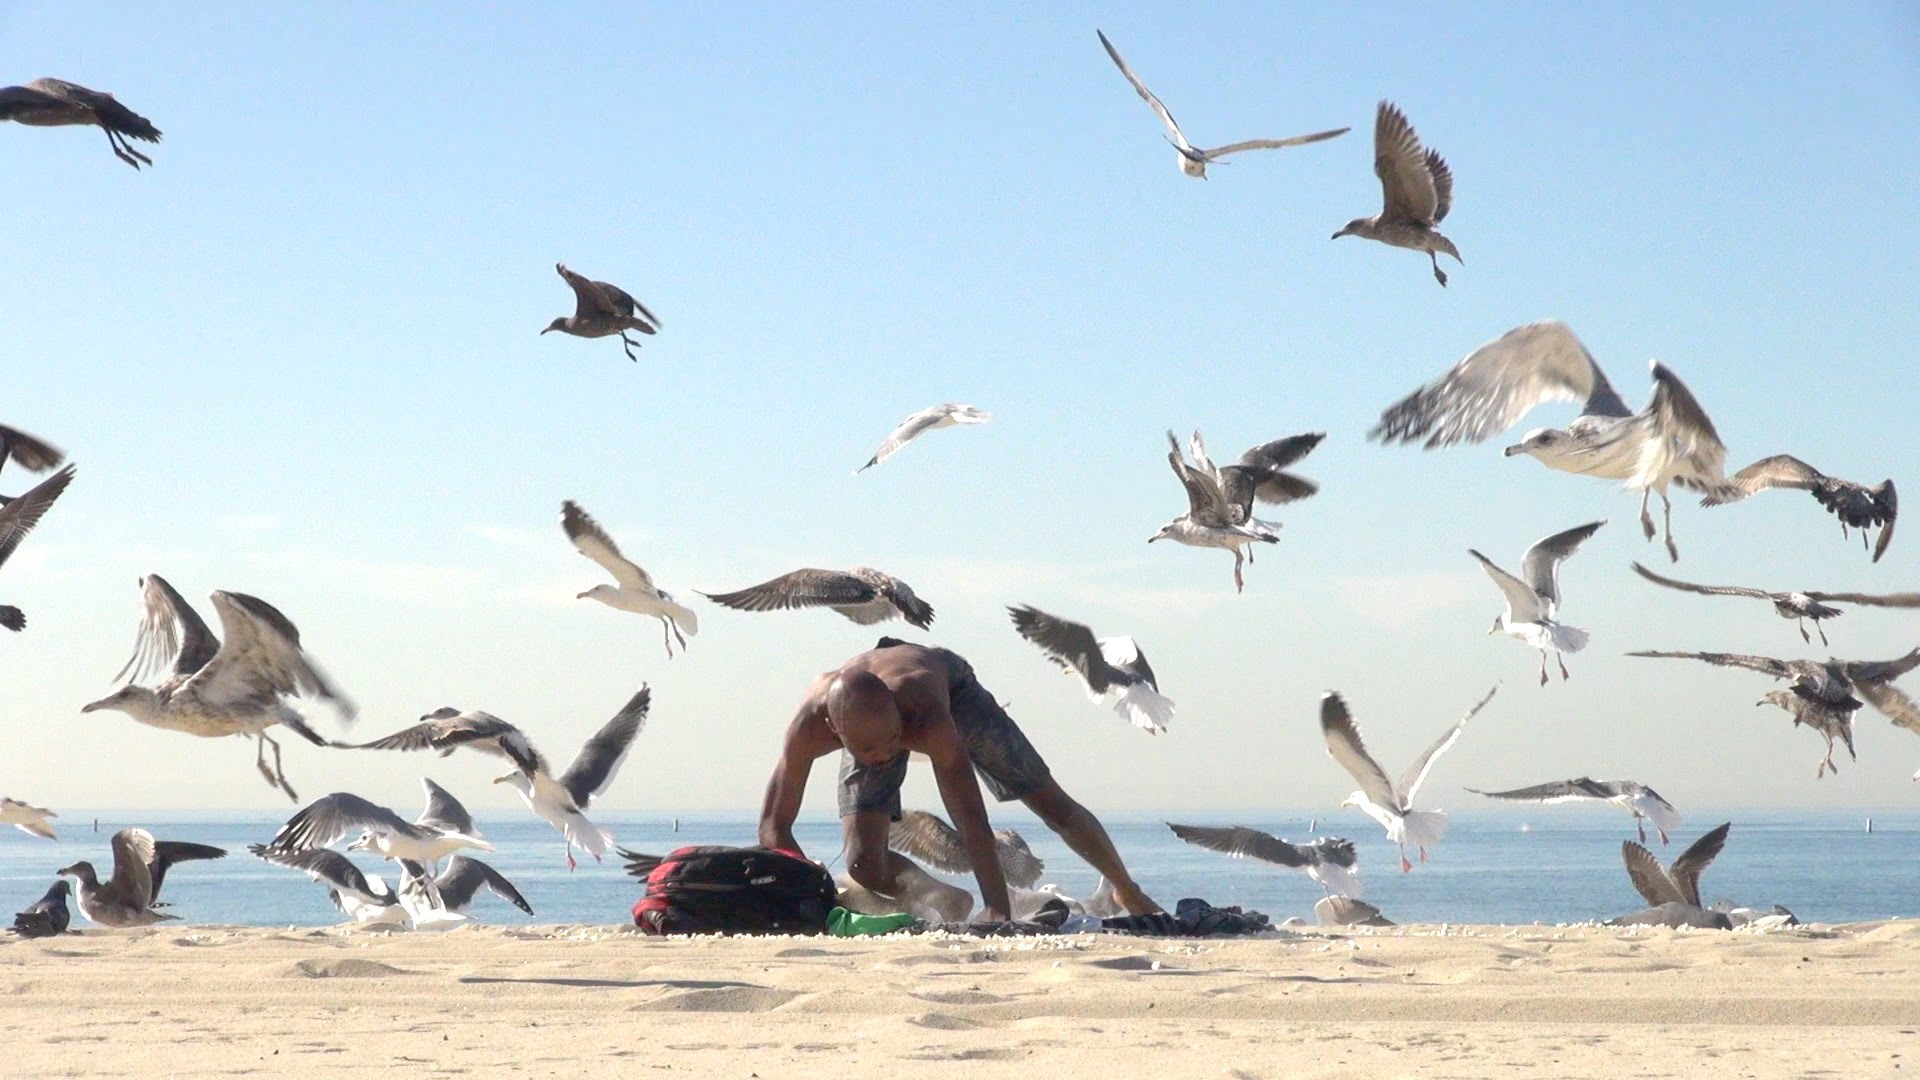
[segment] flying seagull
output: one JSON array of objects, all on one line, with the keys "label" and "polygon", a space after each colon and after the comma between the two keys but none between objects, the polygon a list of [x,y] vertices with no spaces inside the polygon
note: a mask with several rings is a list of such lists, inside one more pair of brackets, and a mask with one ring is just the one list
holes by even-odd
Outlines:
[{"label": "flying seagull", "polygon": [[1374,170],[1382,185],[1384,206],[1378,215],[1353,219],[1331,237],[1335,239],[1350,235],[1376,240],[1389,245],[1428,253],[1436,280],[1444,287],[1448,277],[1438,266],[1436,253],[1446,253],[1464,264],[1455,245],[1435,228],[1451,211],[1453,179],[1450,168],[1438,152],[1424,147],[1404,113],[1391,102],[1382,100],[1376,109]]},{"label": "flying seagull", "polygon": [[384,738],[348,748],[406,750],[435,749],[445,756],[462,746],[503,757],[513,763],[515,770],[493,781],[512,785],[535,814],[564,833],[568,869],[576,867],[572,849],[577,845],[600,861],[613,842],[612,836],[583,816],[593,799],[610,784],[643,726],[650,707],[650,689],[644,685],[582,748],[565,772],[555,779],[544,756],[517,727],[488,713],[444,707],[424,716],[419,723]]},{"label": "flying seagull", "polygon": [[1159,693],[1154,672],[1132,637],[1095,638],[1089,627],[1024,605],[1008,609],[1019,635],[1033,643],[1066,672],[1079,675],[1090,699],[1097,703],[1111,701],[1115,712],[1134,726],[1153,734],[1163,733],[1174,712],[1174,703]]},{"label": "flying seagull", "polygon": [[[298,629],[277,608],[253,596],[216,590],[210,596],[222,623],[224,641],[216,640],[206,624],[171,585],[157,574],[142,578],[143,614],[132,656],[116,677],[131,680],[120,691],[83,707],[83,713],[104,709],[123,711],[142,724],[203,737],[251,736],[257,739],[257,767],[268,782],[299,802],[281,767],[281,747],[265,731],[276,724],[287,727],[316,745],[328,745],[283,698],[305,694],[331,703],[346,722],[355,717],[355,706],[330,682],[304,650]],[[168,677],[149,690],[130,682],[170,665]],[[270,746],[275,760],[269,768],[264,755]]]},{"label": "flying seagull", "polygon": [[1545,804],[1572,802],[1603,802],[1622,807],[1633,815],[1641,844],[1646,840],[1644,822],[1652,822],[1663,844],[1668,842],[1670,832],[1677,830],[1682,820],[1677,810],[1654,790],[1642,784],[1628,780],[1594,780],[1585,776],[1574,779],[1550,782],[1523,788],[1495,792],[1469,788],[1469,792],[1496,799]]},{"label": "flying seagull", "polygon": [[[888,845],[891,849],[943,872],[957,874],[973,873],[973,865],[959,831],[939,816],[915,809],[906,813],[889,827]],[[994,831],[995,849],[1006,883],[1017,888],[1032,889],[1044,871],[1044,862],[1035,856],[1022,836],[1013,829],[998,829]]]},{"label": "flying seagull", "polygon": [[152,160],[131,146],[129,138],[158,144],[162,134],[150,121],[122,105],[109,93],[95,91],[60,79],[40,78],[21,86],[0,87],[0,120],[10,120],[33,126],[100,126],[106,134],[115,155],[138,170],[142,164],[151,165]]},{"label": "flying seagull", "polygon": [[1475,350],[1451,370],[1384,411],[1369,437],[1388,443],[1423,442],[1428,450],[1464,442],[1479,443],[1506,429],[1542,402],[1585,399],[1581,414],[1564,429],[1536,428],[1505,450],[1505,456],[1531,455],[1553,470],[1623,481],[1628,490],[1642,493],[1640,522],[1649,541],[1656,535],[1647,500],[1656,492],[1663,501],[1667,550],[1673,561],[1679,559],[1671,531],[1670,483],[1709,492],[1724,488],[1725,448],[1706,413],[1678,377],[1658,361],[1651,363],[1653,390],[1645,409],[1635,414],[1616,393],[1586,348],[1563,322],[1547,321],[1524,325]]},{"label": "flying seagull", "polygon": [[[74,475],[74,466],[68,465],[17,497],[0,506],[0,566],[4,564],[25,537],[38,523],[46,511],[67,487]],[[23,630],[26,624],[24,613],[17,607],[0,605],[0,626],[16,632]]]},{"label": "flying seagull", "polygon": [[[0,471],[10,461],[31,472],[43,472],[61,464],[65,457],[63,452],[42,440],[17,429],[0,424]],[[8,496],[0,495],[0,506],[12,500]]]},{"label": "flying seagull", "polygon": [[31,835],[47,839],[57,839],[50,819],[58,816],[55,812],[9,798],[0,797],[0,826],[11,825]]},{"label": "flying seagull", "polygon": [[1346,133],[1350,128],[1345,127],[1281,139],[1259,139],[1240,142],[1212,149],[1195,148],[1186,138],[1166,107],[1133,72],[1103,32],[1096,29],[1097,36],[1111,59],[1136,92],[1157,115],[1166,129],[1167,137],[1178,152],[1177,164],[1186,175],[1205,180],[1207,166],[1226,155],[1248,150],[1282,148],[1327,140]]},{"label": "flying seagull", "polygon": [[456,816],[471,821],[456,801],[452,805],[452,815],[443,807],[435,808],[436,795],[444,796],[445,792],[428,781],[429,806],[422,823],[409,823],[392,810],[351,793],[336,792],[314,801],[288,820],[265,847],[268,852],[283,854],[327,848],[351,836],[348,850],[362,850],[390,860],[407,860],[423,864],[434,863],[463,848],[494,849],[491,843],[469,832],[448,827],[447,817]]},{"label": "flying seagull", "polygon": [[[249,851],[266,862],[305,873],[313,881],[326,887],[333,905],[354,923],[404,926],[466,921],[462,917],[447,911],[422,892],[409,896],[394,890],[378,875],[367,875],[345,855],[324,847],[290,851],[257,844],[249,846]],[[424,868],[410,860],[401,860],[402,872],[426,874]]]},{"label": "flying seagull", "polygon": [[591,280],[570,270],[564,263],[556,263],[556,271],[576,294],[576,310],[573,316],[555,318],[540,334],[556,331],[587,338],[619,335],[631,361],[638,362],[634,350],[640,344],[625,335],[631,330],[648,335],[656,334],[661,324],[655,315],[625,291],[609,283]]},{"label": "flying seagull", "polygon": [[23,938],[39,938],[66,934],[71,918],[68,902],[72,884],[62,877],[57,879],[41,899],[15,915],[11,932]]},{"label": "flying seagull", "polygon": [[[441,907],[447,912],[464,915],[483,887],[531,916],[535,914],[534,909],[507,878],[489,864],[463,855],[455,855],[450,858],[445,869],[431,880],[431,894],[437,894]],[[429,895],[426,879],[412,875],[411,871],[402,879],[401,892],[403,896],[412,891],[423,899]]]},{"label": "flying seagull", "polygon": [[1893,536],[1898,500],[1894,483],[1890,478],[1872,487],[1829,476],[1793,456],[1782,454],[1764,458],[1735,473],[1724,486],[1707,493],[1701,504],[1711,507],[1738,501],[1760,491],[1775,488],[1803,489],[1840,520],[1843,540],[1851,527],[1860,530],[1864,549],[1870,529],[1878,525],[1881,531],[1872,548],[1872,561],[1878,562],[1889,546]]},{"label": "flying seagull", "polygon": [[895,428],[865,464],[854,470],[854,476],[885,460],[923,433],[962,424],[981,424],[991,420],[991,414],[969,404],[947,403],[923,409],[910,415]]},{"label": "flying seagull", "polygon": [[167,870],[178,862],[224,858],[226,850],[201,844],[156,840],[146,829],[132,828],[117,831],[110,840],[115,867],[109,881],[101,883],[91,862],[81,861],[61,869],[58,875],[78,880],[78,907],[91,922],[108,927],[142,926],[178,917],[154,911]]},{"label": "flying seagull", "polygon": [[1175,435],[1168,431],[1169,465],[1187,492],[1189,509],[1162,527],[1148,542],[1166,538],[1188,546],[1225,548],[1233,552],[1236,592],[1243,591],[1242,564],[1252,561],[1252,543],[1277,543],[1279,525],[1253,517],[1253,502],[1283,504],[1313,495],[1318,489],[1314,483],[1284,470],[1311,452],[1324,437],[1324,433],[1308,433],[1266,443],[1248,450],[1236,464],[1217,468],[1207,455],[1202,437],[1196,430],[1188,442],[1193,461],[1190,465]]},{"label": "flying seagull", "polygon": [[1342,802],[1342,807],[1357,806],[1385,828],[1389,840],[1400,848],[1403,873],[1413,870],[1405,850],[1410,843],[1418,850],[1421,861],[1427,861],[1427,847],[1438,843],[1445,835],[1448,820],[1444,811],[1421,811],[1412,809],[1413,800],[1436,759],[1456,742],[1467,723],[1489,702],[1498,688],[1498,684],[1409,766],[1397,784],[1390,781],[1367,749],[1344,700],[1336,691],[1324,694],[1321,701],[1320,725],[1330,756],[1355,778],[1361,787]]},{"label": "flying seagull", "polygon": [[1351,841],[1336,837],[1322,837],[1309,844],[1295,844],[1262,831],[1243,826],[1221,827],[1183,825],[1167,822],[1169,829],[1183,841],[1237,858],[1252,858],[1289,868],[1303,870],[1330,895],[1360,896],[1363,888],[1356,875],[1357,853]]},{"label": "flying seagull", "polygon": [[1784,661],[1760,656],[1703,652],[1640,651],[1627,654],[1636,657],[1695,659],[1718,666],[1748,669],[1791,681],[1790,689],[1769,691],[1755,706],[1772,704],[1791,714],[1796,726],[1804,724],[1822,735],[1826,743],[1826,755],[1816,770],[1816,779],[1838,768],[1833,761],[1833,741],[1838,737],[1857,761],[1853,743],[1852,722],[1864,699],[1896,725],[1920,735],[1920,707],[1892,682],[1920,665],[1920,647],[1897,659],[1883,662],[1847,661],[1830,658],[1824,662],[1805,660]]},{"label": "flying seagull", "polygon": [[1622,841],[1622,852],[1628,875],[1636,889],[1651,907],[1676,902],[1697,908],[1702,906],[1698,878],[1723,848],[1731,826],[1729,821],[1704,834],[1664,868],[1655,856],[1644,847],[1632,841]]},{"label": "flying seagull", "polygon": [[1508,573],[1476,550],[1468,550],[1506,597],[1506,610],[1494,620],[1488,635],[1504,632],[1541,652],[1540,684],[1548,683],[1547,657],[1551,651],[1565,680],[1569,676],[1561,654],[1581,651],[1589,641],[1588,631],[1555,620],[1560,597],[1558,569],[1605,521],[1596,521],[1557,533],[1535,542],[1523,555],[1520,578]]},{"label": "flying seagull", "polygon": [[1909,608],[1920,607],[1920,593],[1876,594],[1813,591],[1795,592],[1776,592],[1746,587],[1701,585],[1664,577],[1635,562],[1632,567],[1643,578],[1668,588],[1706,595],[1750,597],[1769,601],[1779,617],[1796,621],[1803,640],[1811,642],[1804,623],[1811,619],[1824,645],[1830,644],[1819,622],[1843,614],[1842,609],[1828,606],[1829,601],[1875,606]]},{"label": "flying seagull", "polygon": [[617,585],[599,584],[580,594],[575,598],[591,598],[616,609],[659,618],[663,625],[663,638],[669,658],[673,656],[671,633],[686,648],[685,634],[698,634],[697,617],[693,611],[675,601],[672,595],[657,587],[647,571],[623,556],[614,542],[595,519],[570,499],[562,504],[561,522],[564,532],[582,555],[595,561],[615,578]]},{"label": "flying seagull", "polygon": [[700,593],[725,607],[752,612],[811,607],[830,607],[857,624],[870,625],[900,616],[919,629],[928,629],[934,618],[934,608],[919,599],[906,583],[879,570],[857,566],[850,571],[804,568],[741,590],[718,594]]}]

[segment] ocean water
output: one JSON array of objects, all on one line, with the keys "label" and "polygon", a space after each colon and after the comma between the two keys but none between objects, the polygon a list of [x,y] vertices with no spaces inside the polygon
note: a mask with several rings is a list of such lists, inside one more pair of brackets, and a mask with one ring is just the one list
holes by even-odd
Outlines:
[{"label": "ocean water", "polygon": [[[1623,871],[1619,843],[1634,836],[1630,817],[1609,807],[1541,807],[1526,811],[1456,811],[1447,838],[1411,873],[1399,873],[1397,854],[1374,823],[1353,810],[1317,816],[1297,811],[1101,815],[1141,885],[1164,906],[1189,896],[1256,909],[1273,917],[1306,916],[1322,893],[1303,873],[1221,855],[1180,842],[1162,824],[1162,817],[1193,824],[1247,824],[1299,841],[1316,833],[1348,836],[1359,845],[1365,896],[1396,922],[1553,923],[1607,918],[1643,906]],[[1723,819],[1735,823],[1725,850],[1703,876],[1703,900],[1727,897],[1752,906],[1784,904],[1806,921],[1836,922],[1920,916],[1920,809],[1872,811],[1873,832],[1866,831],[1867,810],[1694,810],[1670,847],[1649,844],[1664,861]],[[14,912],[39,897],[60,867],[85,858],[105,870],[111,861],[107,838],[118,828],[140,824],[160,837],[213,844],[231,850],[226,860],[183,864],[169,873],[163,897],[187,923],[292,926],[326,925],[339,920],[323,889],[298,873],[265,864],[244,851],[247,844],[267,841],[285,817],[266,813],[102,812],[96,833],[91,812],[74,810],[58,819],[61,840],[49,843],[8,828],[0,831],[0,904]],[[500,812],[478,822],[498,851],[482,856],[513,880],[538,913],[532,918],[484,893],[471,914],[487,923],[625,923],[640,890],[613,860],[567,872],[558,832],[528,816]],[[653,854],[691,843],[751,844],[756,821],[750,812],[691,812],[675,817],[660,813],[595,816],[625,847]],[[1018,828],[1048,865],[1045,877],[1072,897],[1090,894],[1097,876],[1042,825],[1019,814],[998,813],[994,823]],[[815,818],[799,822],[795,835],[809,854],[840,870],[838,822]],[[362,870],[392,875],[384,863],[361,857]]]}]

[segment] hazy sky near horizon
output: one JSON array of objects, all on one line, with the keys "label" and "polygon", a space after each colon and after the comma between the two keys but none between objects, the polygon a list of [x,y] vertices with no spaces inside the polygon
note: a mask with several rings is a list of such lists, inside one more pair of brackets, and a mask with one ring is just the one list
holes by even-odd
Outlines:
[{"label": "hazy sky near horizon", "polygon": [[[1468,806],[1462,786],[1507,787],[1584,774],[1641,779],[1688,805],[1912,805],[1920,740],[1867,710],[1856,725],[1860,762],[1816,783],[1820,739],[1754,703],[1771,685],[1759,675],[1621,655],[1645,647],[1825,656],[1759,603],[1660,592],[1630,573],[1632,559],[1690,579],[1781,588],[1920,590],[1920,534],[1902,536],[1877,567],[1804,493],[1774,492],[1713,512],[1676,497],[1677,567],[1637,533],[1637,498],[1499,450],[1574,407],[1543,407],[1505,439],[1431,453],[1364,440],[1380,409],[1516,324],[1564,318],[1638,407],[1655,357],[1688,381],[1740,465],[1788,451],[1840,477],[1920,483],[1914,416],[1920,273],[1906,184],[1919,170],[1920,18],[1909,5],[1408,6],[1374,10],[981,6],[571,5],[561,9],[0,4],[0,82],[54,75],[114,93],[166,132],[142,173],[114,160],[99,131],[0,125],[0,368],[8,375],[0,419],[67,449],[79,478],[0,573],[0,600],[25,608],[31,626],[0,642],[0,793],[48,806],[286,807],[254,772],[250,742],[196,740],[79,707],[106,694],[134,639],[140,574],[160,572],[202,609],[212,588],[256,593],[282,608],[362,712],[354,737],[381,735],[442,704],[497,712],[563,760],[645,680],[656,690],[652,719],[605,803],[622,809],[753,807],[806,681],[888,631],[965,653],[1074,793],[1096,808],[1335,806],[1354,784],[1325,754],[1315,721],[1320,692],[1338,687],[1392,775],[1497,680],[1504,687],[1428,781],[1432,806]],[[1163,459],[1163,430],[1202,428],[1217,459],[1291,432],[1329,432],[1301,472],[1324,485],[1319,497],[1265,515],[1286,522],[1234,596],[1227,554],[1143,542],[1185,502]],[[1466,258],[1441,290],[1420,255],[1330,233],[1379,206],[1369,131],[1378,99],[1396,100],[1457,176],[1449,233]],[[1180,710],[1168,735],[1149,739],[1090,702],[1008,626],[1010,603],[1028,603],[1139,640]],[[1594,634],[1567,683],[1536,686],[1537,654],[1485,631],[1501,600],[1465,549],[1512,567],[1533,539],[1597,517],[1610,522],[1565,569],[1563,617]],[[692,595],[753,584],[797,565],[889,569],[939,610],[933,633],[856,626],[828,612],[736,614]],[[518,805],[490,759],[325,751],[287,739],[285,771],[304,797],[350,789],[410,812],[425,772],[479,808]],[[573,598],[605,577],[561,536],[559,502],[575,497],[702,620],[687,656],[666,660],[657,624]],[[573,306],[554,261],[630,289],[665,321],[631,364],[616,343],[537,333]],[[1193,181],[1093,36],[1102,27],[1201,146],[1352,125],[1332,143],[1240,156]],[[1854,608],[1828,625],[1836,656],[1884,660],[1920,643],[1916,614]],[[933,433],[867,474],[849,476],[901,416],[943,400],[992,410],[990,425]],[[831,813],[832,759],[818,763],[809,813]],[[909,804],[937,801],[917,766]]]}]

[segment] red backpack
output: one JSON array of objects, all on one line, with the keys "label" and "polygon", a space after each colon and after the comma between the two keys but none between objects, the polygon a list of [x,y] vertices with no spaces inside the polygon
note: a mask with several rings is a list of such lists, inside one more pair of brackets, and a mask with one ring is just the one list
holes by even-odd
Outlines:
[{"label": "red backpack", "polygon": [[622,851],[629,874],[645,881],[645,893],[632,909],[635,925],[649,934],[816,934],[825,932],[829,912],[836,905],[837,890],[830,874],[819,865],[789,853],[758,847],[688,846],[659,857]]}]

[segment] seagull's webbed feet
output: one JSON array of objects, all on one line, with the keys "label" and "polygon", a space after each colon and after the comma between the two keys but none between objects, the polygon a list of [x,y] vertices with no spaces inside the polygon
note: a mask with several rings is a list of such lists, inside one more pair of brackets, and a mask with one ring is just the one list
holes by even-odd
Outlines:
[{"label": "seagull's webbed feet", "polygon": [[[278,742],[260,732],[257,736],[257,766],[270,785],[287,794],[291,801],[299,803],[298,796],[285,779],[281,759],[281,748]],[[269,767],[265,759],[265,752],[270,745],[273,752],[273,765]]]},{"label": "seagull's webbed feet", "polygon": [[1407,859],[1402,849],[1400,862],[1402,872],[1407,873],[1411,872],[1413,868],[1413,864]]},{"label": "seagull's webbed feet", "polygon": [[1563,682],[1570,678],[1570,674],[1564,662],[1564,657],[1556,652],[1555,658],[1562,676]]},{"label": "seagull's webbed feet", "polygon": [[101,125],[109,140],[110,146],[119,158],[136,169],[140,168],[142,163],[152,165],[151,159],[131,147],[124,138],[108,127]]},{"label": "seagull's webbed feet", "polygon": [[638,358],[634,350],[638,347],[638,343],[629,337],[623,330],[620,334],[626,353],[632,361],[637,363]]},{"label": "seagull's webbed feet", "polygon": [[1419,861],[1424,863],[1430,860],[1426,849],[1422,846],[1418,849],[1419,853]]},{"label": "seagull's webbed feet", "polygon": [[1649,508],[1651,490],[1643,490],[1642,501],[1640,511],[1640,519],[1645,539],[1652,540],[1656,535],[1656,529]]},{"label": "seagull's webbed feet", "polygon": [[662,617],[663,629],[663,641],[669,660],[673,657],[674,653],[672,644],[671,631],[671,624],[670,620]]},{"label": "seagull's webbed feet", "polygon": [[1829,645],[1828,639],[1824,632],[1824,628],[1820,624],[1817,619],[1815,622],[1815,629],[1823,643],[1823,647]]},{"label": "seagull's webbed feet", "polygon": [[1434,252],[1428,251],[1432,265],[1433,273],[1439,284],[1444,288],[1447,284],[1448,278],[1444,271],[1438,265],[1437,260],[1437,256]]},{"label": "seagull's webbed feet", "polygon": [[[1798,629],[1802,636],[1804,641],[1810,644],[1811,638],[1806,629],[1804,618],[1797,621]],[[1826,636],[1822,632],[1823,643]]]},{"label": "seagull's webbed feet", "polygon": [[1677,547],[1672,536],[1671,525],[1671,503],[1664,491],[1660,493],[1663,501],[1663,518],[1665,545],[1670,557],[1670,561],[1677,563],[1678,559]]},{"label": "seagull's webbed feet", "polygon": [[1670,842],[1668,834],[1662,829],[1656,827],[1656,831],[1663,845],[1669,844]]},{"label": "seagull's webbed feet", "polygon": [[574,872],[577,864],[571,850],[571,843],[566,843],[566,863],[570,873]]},{"label": "seagull's webbed feet", "polygon": [[1540,676],[1539,681],[1541,686],[1546,686],[1549,681],[1549,674],[1547,658],[1547,654],[1544,650],[1541,652],[1540,671]]},{"label": "seagull's webbed feet", "polygon": [[678,630],[677,625],[669,620],[669,624],[672,628],[673,634],[680,646],[683,654],[687,647],[687,643],[683,634]]}]

